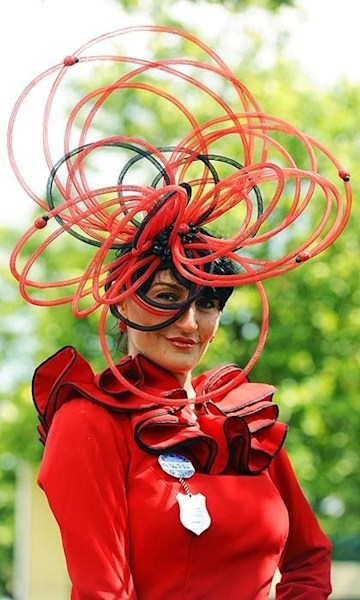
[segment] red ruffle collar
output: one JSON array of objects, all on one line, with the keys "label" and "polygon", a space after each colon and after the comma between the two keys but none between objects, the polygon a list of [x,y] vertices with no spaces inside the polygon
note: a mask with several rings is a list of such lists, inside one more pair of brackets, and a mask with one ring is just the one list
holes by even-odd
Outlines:
[{"label": "red ruffle collar", "polygon": [[[118,366],[121,374],[143,390],[168,400],[168,405],[160,405],[140,397],[131,392],[120,383],[109,368],[95,376],[87,361],[71,346],[66,346],[49,358],[36,369],[33,380],[33,396],[40,423],[38,428],[41,440],[44,444],[55,413],[65,403],[76,397],[84,397],[110,410],[130,413],[134,437],[139,447],[150,454],[159,454],[165,451],[183,452],[190,458],[198,470],[204,473],[220,474],[234,471],[240,474],[256,474],[268,467],[272,459],[280,449],[286,436],[287,426],[277,420],[279,407],[271,402],[275,388],[267,384],[244,382],[218,396],[215,402],[208,400],[201,406],[196,420],[186,404],[187,396],[174,377],[141,355],[122,359]],[[240,369],[233,364],[204,373],[192,382],[199,395],[214,391],[235,378]],[[179,398],[185,398],[184,406],[178,406]],[[172,405],[171,399],[177,399],[176,406]]]}]

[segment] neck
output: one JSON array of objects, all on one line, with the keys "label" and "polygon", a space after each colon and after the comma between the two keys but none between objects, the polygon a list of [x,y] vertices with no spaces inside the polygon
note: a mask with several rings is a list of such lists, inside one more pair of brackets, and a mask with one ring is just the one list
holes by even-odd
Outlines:
[{"label": "neck", "polygon": [[[177,372],[169,371],[169,372],[178,382],[180,387],[186,391],[188,398],[192,398],[196,397],[196,393],[193,387],[192,382],[192,371]],[[134,358],[138,353],[132,349],[130,345],[129,345],[127,353]],[[160,364],[158,368],[163,368]],[[146,359],[147,357],[144,355]]]},{"label": "neck", "polygon": [[187,373],[174,373],[174,376],[178,381],[182,388],[186,391],[188,398],[192,398],[196,397],[196,394],[192,384],[192,376],[191,371]]}]

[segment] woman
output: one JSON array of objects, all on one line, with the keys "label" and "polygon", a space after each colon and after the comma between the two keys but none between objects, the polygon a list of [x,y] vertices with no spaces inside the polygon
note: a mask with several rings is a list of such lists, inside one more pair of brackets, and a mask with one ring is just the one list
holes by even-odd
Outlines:
[{"label": "woman", "polygon": [[[281,566],[282,581],[278,588],[278,598],[326,598],[329,593],[330,547],[299,487],[285,453],[280,451],[286,427],[276,421],[276,407],[270,403],[274,389],[269,385],[244,383],[214,402],[199,405],[188,400],[218,387],[223,379],[236,376],[236,367],[228,366],[191,380],[191,375],[216,333],[221,312],[218,298],[200,295],[174,323],[162,329],[148,332],[128,328],[128,356],[119,363],[124,375],[141,388],[164,399],[161,405],[148,404],[126,390],[108,370],[94,378],[89,368],[73,348],[65,348],[38,369],[34,379],[34,397],[37,405],[56,406],[55,418],[47,417],[46,428],[50,427],[39,477],[60,527],[70,576],[73,583],[72,599],[142,598],[149,600],[163,598],[243,598],[249,600],[267,598],[276,567]],[[166,270],[157,272],[147,292],[150,298],[165,304],[186,299],[189,291]],[[147,326],[160,320],[128,298],[118,307],[124,316]]]},{"label": "woman", "polygon": [[[15,247],[11,265],[25,299],[37,304],[57,304],[71,301],[75,316],[83,316],[100,307],[100,341],[110,367],[97,376],[72,346],[66,346],[36,369],[32,389],[40,420],[39,432],[46,447],[38,478],[60,527],[72,588],[71,600],[114,599],[262,600],[267,598],[276,568],[282,572],[276,598],[320,600],[330,595],[330,544],[303,495],[283,448],[287,426],[277,421],[278,409],[272,402],[273,386],[248,382],[247,375],[263,347],[267,326],[267,304],[260,280],[289,271],[326,248],[340,234],[348,218],[350,202],[349,177],[328,151],[304,134],[265,114],[217,56],[189,34],[160,27],[130,29],[179,36],[207,51],[216,66],[192,62],[202,73],[206,69],[240,91],[246,114],[234,113],[211,84],[211,89],[182,70],[184,60],[136,61],[134,69],[89,97],[93,102],[76,150],[68,148],[70,130],[83,101],[70,114],[64,158],[53,163],[46,145],[46,156],[51,165],[46,204],[34,195],[46,212]],[[132,87],[156,93],[146,77],[153,69],[160,69],[160,85],[165,73],[206,93],[225,114],[201,124],[181,105],[193,129],[176,145],[159,147],[144,141],[117,136],[86,144],[88,130],[100,106],[113,92]],[[256,284],[263,303],[263,326],[257,350],[243,370],[232,364],[192,377],[217,332],[221,313],[235,285]],[[36,259],[64,231],[98,249],[81,276],[59,282],[60,298],[35,297],[33,290],[56,289],[55,281],[37,283],[29,273]],[[100,147],[131,152],[115,186],[92,190],[86,178],[86,158]],[[311,169],[298,168],[290,155],[270,136],[276,121],[276,131],[297,136],[309,154]],[[299,230],[290,228],[305,214],[316,191],[325,196],[324,215],[312,233],[300,241]],[[105,323],[109,310],[118,320],[122,335],[127,335],[127,354],[120,362],[114,361],[108,348]],[[314,147],[334,164],[345,183],[345,205],[335,185],[318,173]],[[49,233],[19,271],[17,257],[28,240],[55,220],[59,228]],[[150,185],[125,184],[125,177],[143,159],[157,172]],[[217,146],[229,133],[238,135],[243,147],[243,162],[238,162],[220,153]],[[294,196],[286,217],[282,208],[278,222],[275,215],[287,178]],[[220,237],[215,225],[226,212],[237,219],[234,233]],[[290,249],[281,238],[281,255],[274,259],[274,246],[266,257],[267,245],[286,229],[287,237],[295,240]],[[158,94],[179,108],[179,101],[166,90]],[[64,60],[65,70],[79,62],[79,53]],[[278,150],[282,167],[269,159]],[[54,185],[65,202],[54,200]],[[265,248],[263,256],[251,251],[256,247]],[[330,220],[332,200],[336,215]]]}]

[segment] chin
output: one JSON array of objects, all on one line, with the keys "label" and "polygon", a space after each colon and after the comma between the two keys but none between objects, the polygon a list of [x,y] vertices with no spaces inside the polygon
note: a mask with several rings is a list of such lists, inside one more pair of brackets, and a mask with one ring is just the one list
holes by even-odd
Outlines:
[{"label": "chin", "polygon": [[181,360],[167,361],[165,360],[158,363],[159,365],[175,375],[183,374],[187,374],[193,370],[198,364],[199,360],[183,360],[179,359]]}]

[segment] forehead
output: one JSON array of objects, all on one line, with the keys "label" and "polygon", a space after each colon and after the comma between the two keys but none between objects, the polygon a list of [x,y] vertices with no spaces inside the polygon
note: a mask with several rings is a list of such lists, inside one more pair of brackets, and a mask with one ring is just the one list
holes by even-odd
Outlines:
[{"label": "forehead", "polygon": [[150,287],[163,284],[173,288],[174,287],[179,289],[188,291],[187,287],[181,283],[177,280],[169,269],[164,270],[157,271],[154,276]]}]

